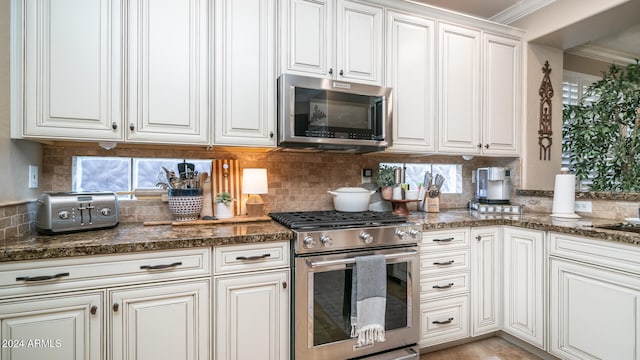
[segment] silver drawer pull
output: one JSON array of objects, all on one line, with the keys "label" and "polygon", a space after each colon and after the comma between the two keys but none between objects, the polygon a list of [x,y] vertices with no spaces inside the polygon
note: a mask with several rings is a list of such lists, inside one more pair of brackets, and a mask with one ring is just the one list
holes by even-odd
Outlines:
[{"label": "silver drawer pull", "polygon": [[36,281],[43,281],[48,280],[55,279],[68,276],[71,275],[67,272],[65,273],[60,273],[53,275],[44,276],[26,277],[18,277],[17,276],[16,281],[25,281],[29,282]]},{"label": "silver drawer pull", "polygon": [[433,242],[449,242],[454,240],[454,237],[449,237],[451,238],[439,239],[433,239]]},{"label": "silver drawer pull", "polygon": [[450,288],[454,286],[454,283],[450,283],[446,285],[434,285],[433,288],[436,289],[446,289]]},{"label": "silver drawer pull", "polygon": [[156,270],[169,268],[178,266],[182,265],[182,262],[175,262],[170,264],[152,265],[144,265],[140,266],[140,269],[143,270]]},{"label": "silver drawer pull", "polygon": [[443,266],[450,265],[454,263],[454,260],[450,260],[446,262],[434,262],[433,265]]},{"label": "silver drawer pull", "polygon": [[[337,265],[353,264],[356,262],[355,257],[350,258],[333,260],[319,261],[315,262],[308,259],[306,260],[307,264],[311,267],[315,267]],[[389,254],[385,254],[384,256],[386,260],[400,258],[414,255],[418,254],[416,250],[410,250],[412,251],[397,253]]]},{"label": "silver drawer pull", "polygon": [[431,323],[436,324],[442,325],[443,324],[448,324],[450,323],[455,319],[451,317],[451,318],[448,319],[444,321],[434,321]]},{"label": "silver drawer pull", "polygon": [[269,253],[264,253],[266,254],[255,256],[248,256],[250,257],[240,256],[236,257],[236,260],[253,261],[257,260],[264,259],[271,256],[271,254]]}]

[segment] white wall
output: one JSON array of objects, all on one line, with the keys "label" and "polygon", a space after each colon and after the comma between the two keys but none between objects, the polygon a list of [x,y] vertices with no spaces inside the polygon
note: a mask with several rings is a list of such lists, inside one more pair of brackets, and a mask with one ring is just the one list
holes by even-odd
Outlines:
[{"label": "white wall", "polygon": [[[562,146],[562,86],[563,50],[529,43],[526,51],[526,62],[524,74],[526,85],[526,113],[523,137],[522,170],[522,188],[533,190],[554,190],[555,174],[560,174]],[[538,92],[544,75],[542,71],[545,61],[549,61],[551,70],[550,77],[554,93],[552,100],[552,136],[551,157],[550,161],[540,159],[540,147],[538,143],[538,132],[540,120],[540,96]]]},{"label": "white wall", "polygon": [[39,144],[23,140],[10,140],[10,133],[10,30],[10,0],[0,0],[0,177],[0,206],[25,201],[34,200],[39,194],[39,189],[28,189],[28,164],[36,165],[41,169],[42,148]]}]

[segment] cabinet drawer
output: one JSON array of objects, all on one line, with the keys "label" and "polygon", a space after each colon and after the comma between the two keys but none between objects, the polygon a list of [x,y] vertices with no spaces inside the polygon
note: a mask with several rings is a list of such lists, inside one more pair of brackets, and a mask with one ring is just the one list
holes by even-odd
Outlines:
[{"label": "cabinet drawer", "polygon": [[227,273],[250,271],[287,267],[289,266],[289,242],[275,242],[271,243],[265,243],[246,245],[223,246],[214,248],[214,273],[217,275]]},{"label": "cabinet drawer", "polygon": [[439,274],[454,271],[462,271],[469,270],[469,250],[463,250],[461,251],[440,252],[434,253],[421,253],[420,258],[421,274]]},{"label": "cabinet drawer", "polygon": [[421,284],[421,291],[420,293],[421,299],[430,299],[462,294],[470,292],[470,275],[468,271],[463,273],[452,274],[441,276],[430,276],[422,277]]},{"label": "cabinet drawer", "polygon": [[558,256],[583,261],[588,263],[640,274],[640,262],[637,261],[640,257],[640,247],[633,245],[623,244],[610,241],[587,238],[556,233],[549,233],[549,254],[553,256]]},{"label": "cabinet drawer", "polygon": [[469,336],[469,322],[468,318],[469,304],[469,299],[468,295],[464,295],[437,300],[421,301],[421,313],[420,346],[425,347],[465,338]]},{"label": "cabinet drawer", "polygon": [[439,231],[431,231],[423,232],[422,239],[420,243],[421,250],[432,251],[446,251],[456,249],[462,249],[469,248],[469,229],[465,228],[463,229],[454,229]]},{"label": "cabinet drawer", "polygon": [[198,276],[211,276],[211,249],[207,247],[180,250],[145,252],[122,255],[113,255],[80,257],[34,261],[12,262],[0,264],[0,297],[18,296],[45,292],[60,291],[78,288],[91,288],[125,284],[177,279]]}]

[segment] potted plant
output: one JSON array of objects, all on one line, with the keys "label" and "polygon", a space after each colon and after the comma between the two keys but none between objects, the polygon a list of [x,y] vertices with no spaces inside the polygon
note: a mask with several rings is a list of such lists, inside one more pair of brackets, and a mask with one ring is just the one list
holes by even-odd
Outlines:
[{"label": "potted plant", "polygon": [[570,155],[570,167],[580,181],[592,177],[591,191],[622,192],[640,192],[640,126],[640,63],[638,61],[623,68],[612,64],[608,72],[603,74],[603,78],[589,87],[578,105],[565,105],[563,109],[563,150]]},{"label": "potted plant", "polygon": [[235,200],[230,193],[227,192],[217,193],[214,199],[215,205],[215,216],[219,219],[232,218],[234,215],[233,208],[230,204]]},{"label": "potted plant", "polygon": [[383,199],[388,200],[392,199],[393,186],[395,185],[394,168],[390,166],[386,165],[381,165],[378,169],[375,178],[376,185],[381,189],[381,194]]}]

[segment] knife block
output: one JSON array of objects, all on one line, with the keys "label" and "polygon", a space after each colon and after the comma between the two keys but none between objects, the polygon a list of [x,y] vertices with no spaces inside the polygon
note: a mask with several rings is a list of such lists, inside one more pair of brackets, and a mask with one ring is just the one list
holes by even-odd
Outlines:
[{"label": "knife block", "polygon": [[432,198],[428,197],[426,197],[426,203],[424,207],[425,211],[429,213],[438,213],[439,211],[439,197]]}]

